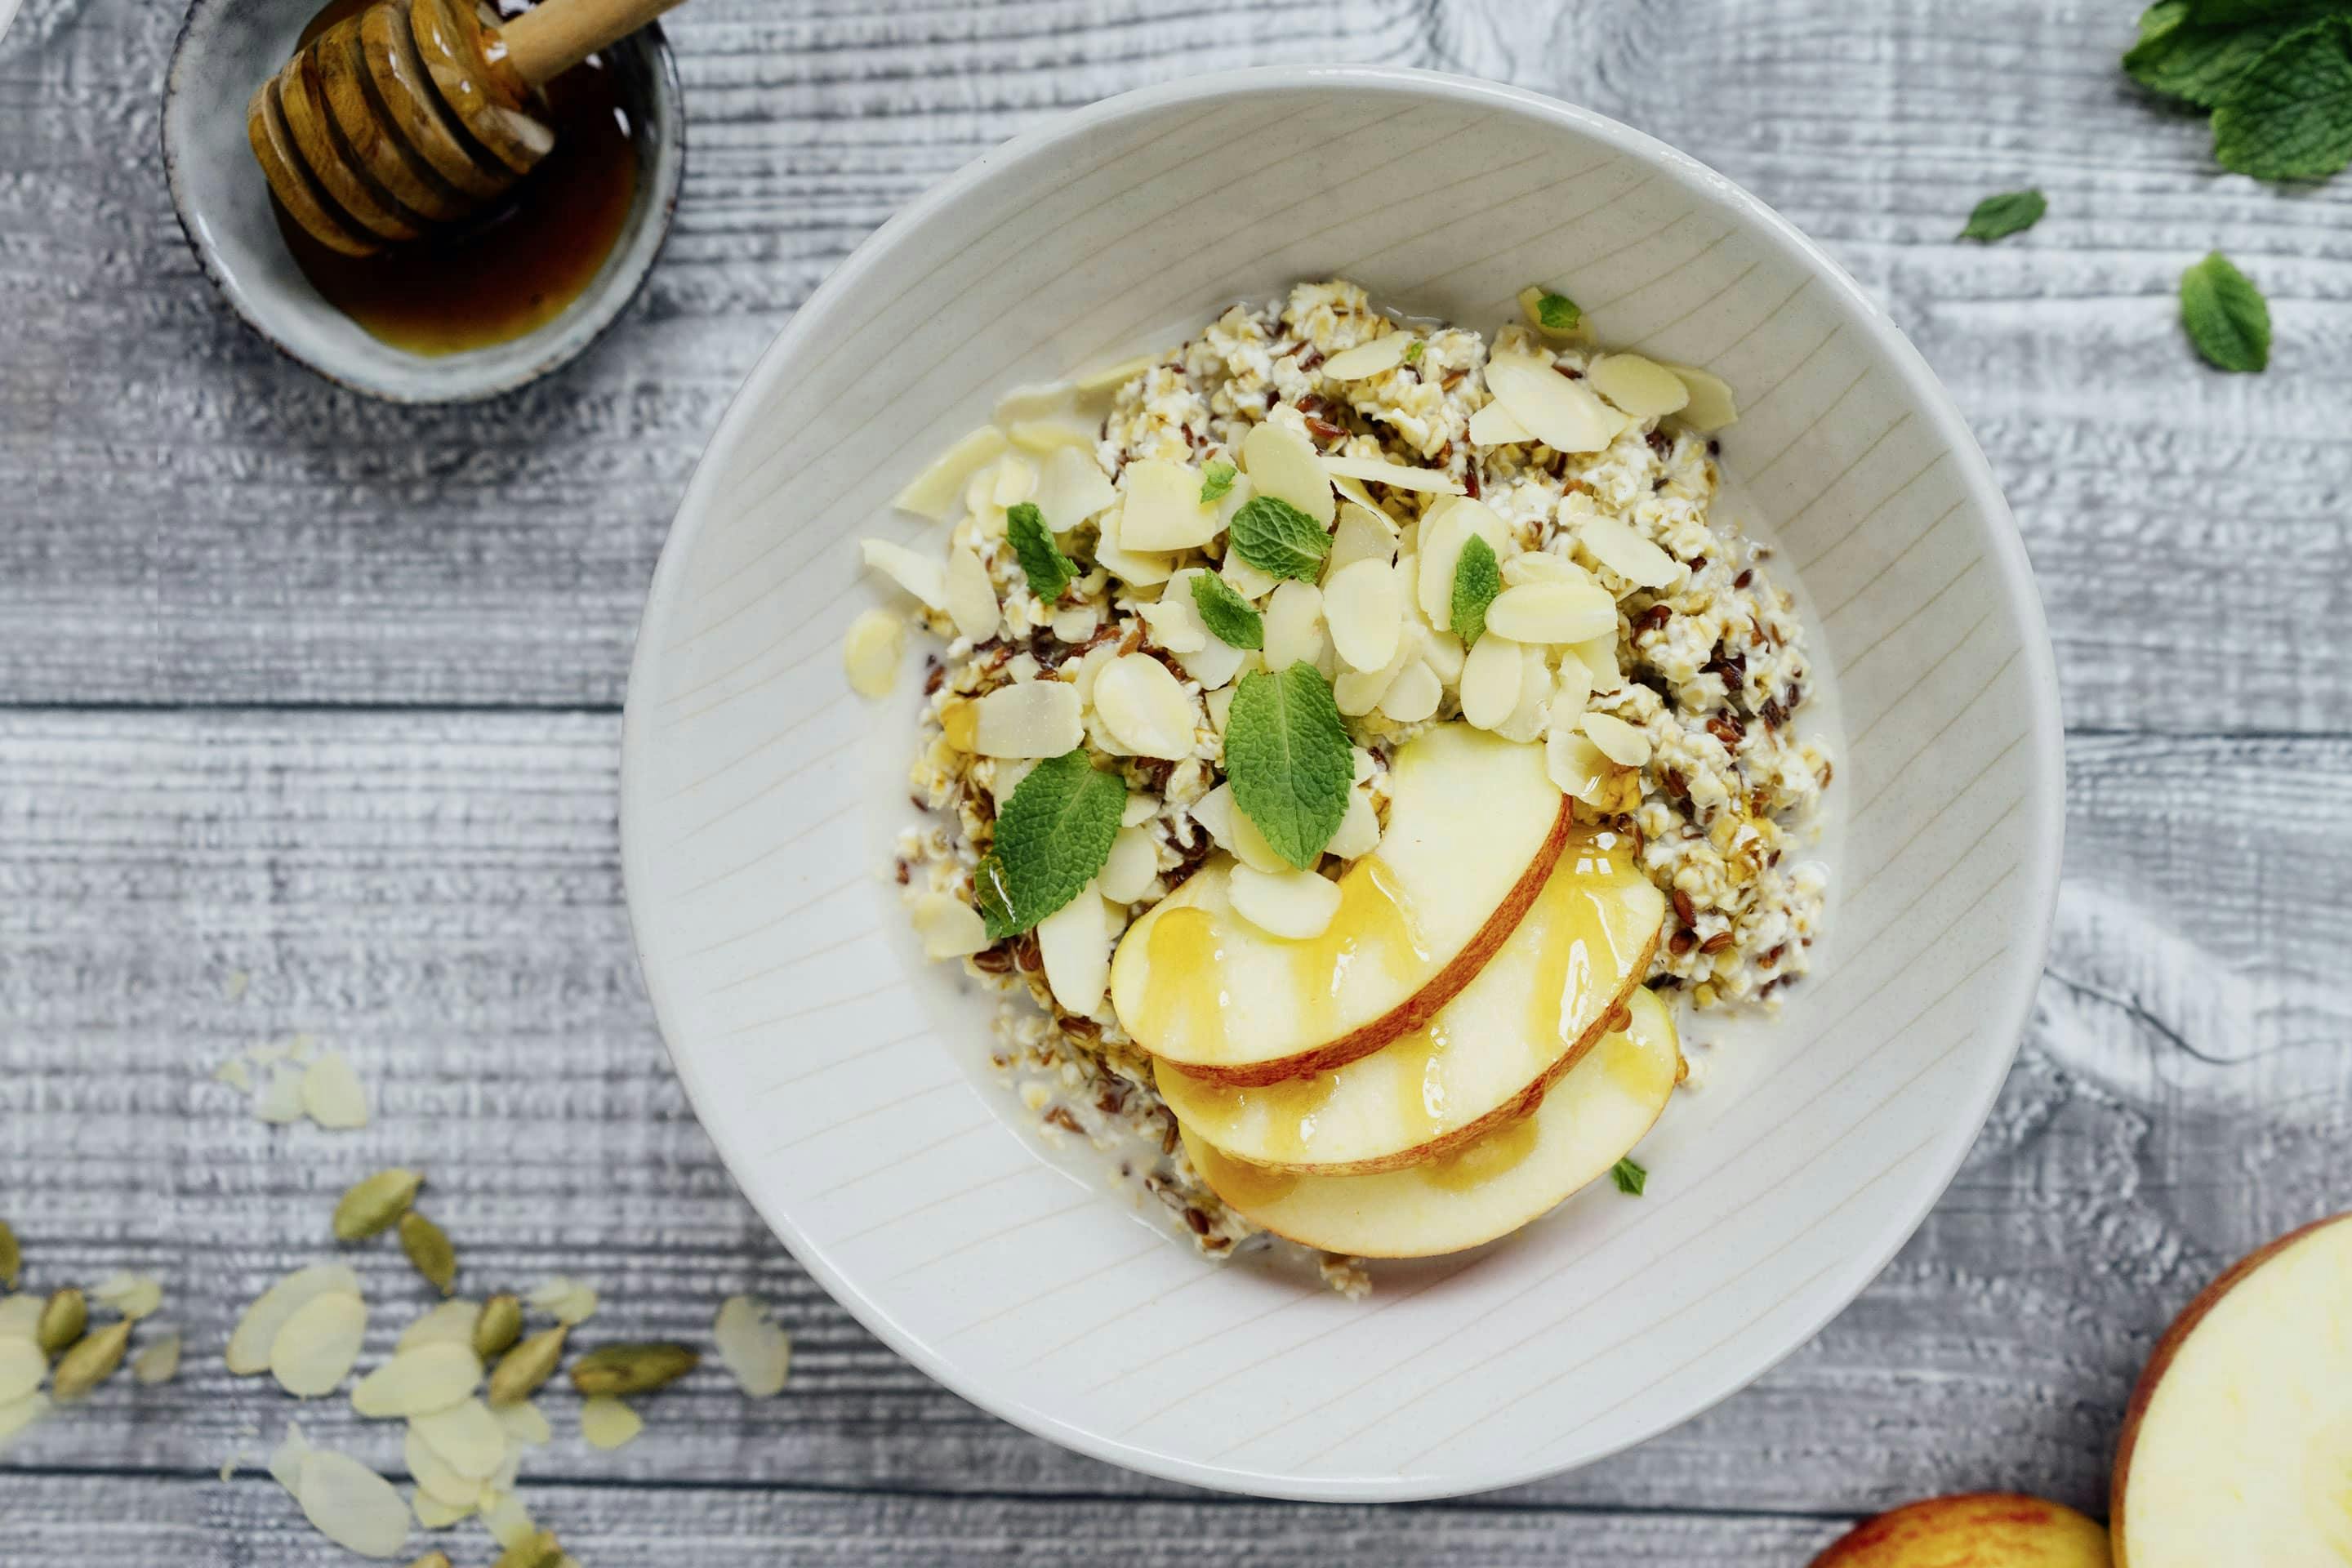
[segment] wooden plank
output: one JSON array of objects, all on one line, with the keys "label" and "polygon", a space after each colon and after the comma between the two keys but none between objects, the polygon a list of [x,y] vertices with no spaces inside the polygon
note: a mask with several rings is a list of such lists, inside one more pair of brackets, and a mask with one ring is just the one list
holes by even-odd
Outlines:
[{"label": "wooden plank", "polygon": [[[0,53],[0,693],[14,701],[614,706],[643,589],[689,468],[749,362],[825,272],[889,212],[984,148],[1065,107],[1183,72],[1251,63],[1359,58],[1451,66],[1516,80],[1615,113],[1723,167],[1824,242],[1906,327],[1954,392],[2012,496],[2048,601],[2072,722],[2102,730],[2352,731],[2352,671],[2336,637],[2352,571],[2338,482],[2352,454],[2336,412],[2352,394],[2352,182],[2289,193],[2215,174],[2198,122],[2141,103],[2115,70],[2129,16],[2007,0],[1958,12],[1916,0],[1861,14],[1808,0],[1678,7],[1526,5],[1496,0],[1262,0],[1214,21],[1183,0],[1027,0],[980,7],[773,9],[757,0],[706,0],[671,20],[693,99],[692,172],[677,229],[648,293],[617,335],[555,381],[478,409],[398,412],[359,402],[283,363],[227,319],[194,270],[152,171],[153,95],[175,19],[135,0],[39,6]],[[2179,339],[2172,294],[2181,265],[2221,244],[2272,291],[2280,339],[2267,376],[2226,378],[2198,367]],[[1986,248],[1950,238],[1978,195],[2031,181],[2051,193],[2053,214],[2033,233]]]},{"label": "wooden plank", "polygon": [[[267,1384],[229,1379],[216,1357],[236,1314],[276,1274],[331,1254],[326,1213],[343,1184],[374,1167],[412,1161],[428,1172],[426,1206],[457,1241],[469,1291],[574,1272],[602,1286],[606,1307],[583,1337],[706,1336],[719,1300],[746,1288],[772,1300],[799,1343],[793,1385],[776,1401],[748,1403],[713,1369],[646,1403],[654,1436],[574,1476],[966,1492],[1186,1495],[1025,1437],[941,1391],[858,1328],[783,1254],[730,1184],[672,1080],[636,983],[613,846],[614,720],[570,714],[0,714],[0,1210],[22,1235],[32,1289],[131,1266],[164,1275],[190,1351],[179,1383],[111,1390],[0,1458],[10,1468],[209,1471],[237,1447],[257,1456],[295,1407]],[[2338,1152],[2352,1129],[2340,1036],[2352,999],[2339,960],[2352,914],[2282,890],[2339,886],[2352,868],[2352,741],[2137,739],[2079,744],[2070,787],[2072,851],[2052,973],[2026,1052],[1978,1150],[1917,1237],[1857,1304],[1751,1390],[1625,1456],[1512,1495],[1524,1504],[1858,1513],[1927,1492],[1994,1485],[2031,1489],[2096,1510],[2116,1420],[2140,1361],[2169,1312],[2239,1251],[2345,1200]],[[300,1031],[351,1052],[377,1097],[378,1121],[358,1134],[264,1127],[207,1071],[232,1050]],[[429,1298],[387,1242],[355,1254],[375,1303],[372,1354]],[[300,1411],[322,1441],[382,1436],[331,1402]]]},{"label": "wooden plank", "polygon": [[[906,1497],[803,1489],[525,1484],[525,1496],[539,1521],[584,1563],[675,1563],[700,1568],[751,1568],[888,1562],[940,1565],[1134,1563],[1142,1568],[1213,1561],[1286,1568],[1353,1562],[1392,1567],[1472,1563],[1503,1568],[1640,1568],[1644,1565],[1797,1563],[1837,1535],[1843,1522],[1727,1515],[1682,1517],[1465,1506],[1322,1508],[1194,1500],[1139,1501],[1035,1498]],[[176,1568],[192,1562],[230,1561],[260,1568],[352,1562],[306,1525],[289,1497],[264,1477],[243,1477],[226,1485],[210,1479],[39,1478],[9,1483],[9,1561],[76,1562],[102,1541],[109,1568]],[[411,1547],[441,1546],[460,1563],[487,1562],[496,1550],[477,1524],[412,1539]]]}]

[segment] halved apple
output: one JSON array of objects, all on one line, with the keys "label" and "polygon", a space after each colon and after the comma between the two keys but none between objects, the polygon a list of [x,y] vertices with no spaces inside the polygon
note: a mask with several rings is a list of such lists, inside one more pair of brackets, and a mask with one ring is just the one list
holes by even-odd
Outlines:
[{"label": "halved apple", "polygon": [[[1935,1498],[1906,1505],[1863,1522],[1814,1560],[1811,1568],[2109,1568],[2108,1533],[2093,1521],[2060,1504],[2021,1494],[1977,1493]],[[2210,1559],[2208,1568],[2231,1559]]]},{"label": "halved apple", "polygon": [[1549,776],[1542,751],[1454,723],[1423,731],[1391,759],[1390,821],[1378,850],[1355,861],[1340,878],[1341,907],[1321,936],[1289,941],[1255,928],[1234,910],[1227,888],[1230,861],[1216,858],[1125,932],[1112,965],[1111,995],[1118,1017],[1142,1049],[1217,1082],[1256,1086],[1330,1069],[1364,1057],[1424,1023],[1465,987],[1506,941],[1547,880],[1570,827],[1570,805]]},{"label": "halved apple", "polygon": [[2221,1563],[2294,1565],[2352,1563],[2352,1213],[2305,1226],[2263,1247],[2222,1275],[2182,1312],[2156,1346],[2128,1405],[2113,1475],[2110,1513],[2116,1568],[2207,1568]]},{"label": "halved apple", "polygon": [[1210,1083],[1164,1060],[1155,1065],[1158,1089],[1181,1125],[1226,1154],[1260,1166],[1325,1174],[1370,1174],[1435,1159],[1535,1109],[1549,1088],[1601,1038],[1629,993],[1646,973],[1664,920],[1665,900],[1637,866],[1630,841],[1607,830],[1576,829],[1537,900],[1496,955],[1435,1017],[1370,1055],[1327,1073],[1253,1089]]},{"label": "halved apple", "polygon": [[1607,1037],[1550,1090],[1532,1115],[1516,1117],[1442,1159],[1375,1174],[1318,1175],[1268,1170],[1225,1156],[1188,1128],[1183,1143],[1195,1169],[1227,1205],[1265,1229],[1307,1246],[1362,1258],[1428,1257],[1479,1246],[1527,1225],[1612,1168],[1649,1130],[1664,1108],[1677,1079],[1680,1058],[1671,1012],[1654,992],[1637,985],[1628,999],[1629,1026]]}]

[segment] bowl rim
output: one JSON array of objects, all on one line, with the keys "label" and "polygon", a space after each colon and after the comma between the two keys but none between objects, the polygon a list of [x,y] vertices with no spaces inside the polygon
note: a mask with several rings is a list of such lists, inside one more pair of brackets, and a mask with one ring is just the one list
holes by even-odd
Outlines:
[{"label": "bowl rim", "polygon": [[[649,22],[635,34],[650,51],[653,67],[652,115],[631,139],[640,149],[654,148],[646,166],[652,178],[640,183],[632,211],[651,213],[652,234],[633,265],[635,274],[589,314],[603,313],[587,332],[510,373],[437,391],[409,392],[335,368],[301,352],[279,335],[255,307],[247,290],[222,270],[215,250],[190,219],[191,198],[184,185],[173,109],[189,60],[188,45],[200,16],[237,0],[191,0],[173,37],[158,113],[158,132],[166,183],[176,223],[206,280],[243,325],[289,362],[344,390],[383,402],[411,407],[460,405],[495,398],[535,383],[577,359],[611,331],[646,288],[670,235],[683,187],[688,139],[683,85],[674,51],[659,21]],[[569,308],[534,331],[551,329],[568,319]]]},{"label": "bowl rim", "polygon": [[[815,323],[911,232],[994,172],[1062,150],[1103,125],[1183,103],[1334,87],[1364,88],[1533,116],[1575,131],[1721,199],[1798,252],[1861,323],[1952,453],[1970,500],[1986,518],[2001,599],[2018,617],[2037,788],[2021,804],[2031,820],[2021,921],[1986,1012],[2006,1047],[1983,1052],[1952,1127],[1962,1130],[1915,1199],[1884,1216],[1852,1291],[1823,1308],[1784,1343],[1725,1362],[1725,1369],[1619,1443],[1566,1465],[1517,1462],[1473,1478],[1308,1477],[1207,1463],[1124,1442],[1035,1407],[1016,1391],[983,1385],[862,1290],[779,1205],[743,1194],[803,1267],[866,1328],[940,1384],[1002,1419],[1081,1454],[1160,1479],[1219,1490],[1294,1500],[1349,1503],[1426,1500],[1519,1485],[1600,1460],[1689,1421],[1749,1384],[1812,1340],[1875,1279],[1940,1199],[1979,1135],[2021,1046],[2053,929],[2063,831],[2063,739],[2055,663],[2037,583],[1999,484],[1958,408],[1917,350],[1839,262],[1752,193],[1684,153],[1602,114],[1538,92],[1457,74],[1391,65],[1263,67],[1206,73],[1121,93],[1061,115],[985,152],[898,211],[857,246],[813,292],[751,368],[698,459],[661,552],[640,623],[624,709],[619,812],[623,877],[633,942],[665,1047],[698,1118],[713,1091],[673,1034],[677,1011],[667,979],[651,962],[642,913],[653,870],[641,804],[650,794],[652,704],[664,653],[655,625],[680,595],[685,563],[705,524],[719,467],[712,455],[737,446],[765,395],[783,377]],[[710,1134],[732,1176],[740,1153]]]}]

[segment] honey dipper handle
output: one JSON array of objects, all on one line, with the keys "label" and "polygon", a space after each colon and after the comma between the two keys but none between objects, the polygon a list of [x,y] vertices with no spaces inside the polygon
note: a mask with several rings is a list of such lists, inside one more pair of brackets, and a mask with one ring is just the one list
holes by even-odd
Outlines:
[{"label": "honey dipper handle", "polygon": [[634,32],[683,0],[543,0],[499,29],[508,62],[530,86],[539,87],[598,50]]}]

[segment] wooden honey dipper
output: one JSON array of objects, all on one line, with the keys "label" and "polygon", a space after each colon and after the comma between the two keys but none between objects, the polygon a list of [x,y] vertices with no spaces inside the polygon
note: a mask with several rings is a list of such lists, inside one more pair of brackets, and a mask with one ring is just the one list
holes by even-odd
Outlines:
[{"label": "wooden honey dipper", "polygon": [[335,251],[362,257],[459,224],[506,193],[553,147],[553,133],[533,111],[539,88],[653,19],[682,0],[546,0],[504,25],[475,0],[382,0],[359,15],[336,23],[299,50],[282,71],[257,89],[248,103],[248,138],[274,194],[304,230]]}]

